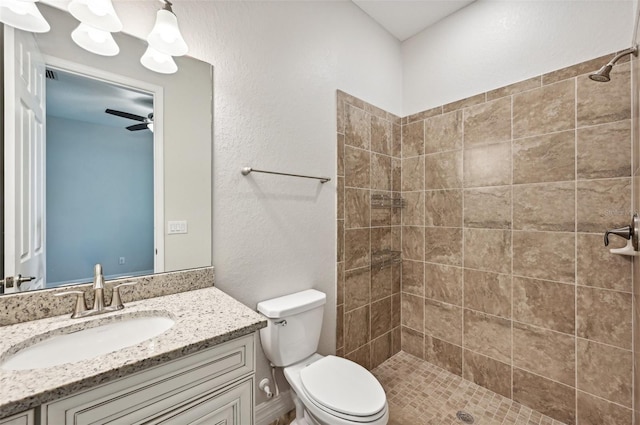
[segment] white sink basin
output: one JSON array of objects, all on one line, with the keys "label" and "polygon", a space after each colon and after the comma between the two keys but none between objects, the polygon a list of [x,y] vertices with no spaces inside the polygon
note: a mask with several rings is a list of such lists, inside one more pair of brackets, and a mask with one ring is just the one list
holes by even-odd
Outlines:
[{"label": "white sink basin", "polygon": [[54,336],[24,348],[8,358],[0,365],[0,369],[13,370],[40,369],[92,358],[98,356],[140,343],[161,334],[173,326],[175,322],[170,318],[153,316],[134,318],[111,322],[98,326]]}]

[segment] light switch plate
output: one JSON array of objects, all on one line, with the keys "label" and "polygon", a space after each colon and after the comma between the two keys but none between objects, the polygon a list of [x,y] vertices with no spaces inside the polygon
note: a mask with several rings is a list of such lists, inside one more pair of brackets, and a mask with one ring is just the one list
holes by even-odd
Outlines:
[{"label": "light switch plate", "polygon": [[186,219],[181,221],[168,221],[168,234],[184,234],[188,233],[188,227]]}]

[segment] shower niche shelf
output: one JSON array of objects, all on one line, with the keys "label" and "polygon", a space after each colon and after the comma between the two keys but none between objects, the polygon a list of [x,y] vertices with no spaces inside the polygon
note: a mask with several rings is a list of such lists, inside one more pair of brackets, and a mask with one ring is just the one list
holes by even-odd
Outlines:
[{"label": "shower niche shelf", "polygon": [[401,251],[396,251],[388,249],[384,249],[377,251],[373,251],[372,254],[371,269],[382,269],[402,262]]},{"label": "shower niche shelf", "polygon": [[403,198],[399,197],[393,197],[389,195],[377,194],[372,194],[371,199],[371,208],[403,208],[406,206],[406,202]]}]

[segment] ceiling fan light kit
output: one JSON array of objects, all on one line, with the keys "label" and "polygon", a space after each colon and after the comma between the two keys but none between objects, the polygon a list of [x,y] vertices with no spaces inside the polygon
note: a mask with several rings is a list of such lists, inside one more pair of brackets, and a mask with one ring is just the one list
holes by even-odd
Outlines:
[{"label": "ceiling fan light kit", "polygon": [[[105,56],[113,56],[119,54],[119,48],[111,33],[122,31],[122,24],[116,13],[111,0],[72,0],[68,7],[69,13],[75,18],[80,21],[80,25],[72,32],[71,37],[78,46],[92,53]],[[152,71],[164,74],[171,74],[177,72],[178,68],[172,57],[185,55],[188,51],[188,47],[179,29],[177,18],[172,9],[172,3],[168,0],[158,0],[163,3],[163,8],[157,12],[155,25],[146,39],[149,45],[140,60],[141,64]],[[48,32],[51,27],[35,5],[38,0],[0,0],[0,22],[21,30],[38,33]]]},{"label": "ceiling fan light kit", "polygon": [[50,26],[38,9],[36,4],[37,0],[2,0],[0,3],[0,22],[21,30],[38,33],[49,32]]}]

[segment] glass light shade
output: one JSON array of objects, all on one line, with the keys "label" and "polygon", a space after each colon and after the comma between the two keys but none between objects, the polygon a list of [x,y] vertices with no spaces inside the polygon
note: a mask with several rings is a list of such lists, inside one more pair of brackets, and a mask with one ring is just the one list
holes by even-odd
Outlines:
[{"label": "glass light shade", "polygon": [[21,30],[38,33],[49,32],[50,26],[38,9],[35,3],[38,0],[2,0],[0,3],[0,22]]},{"label": "glass light shade", "polygon": [[170,74],[177,72],[178,68],[171,55],[165,54],[156,50],[153,47],[149,46],[143,55],[140,60],[141,64],[148,69],[159,73]]},{"label": "glass light shade", "polygon": [[179,29],[176,15],[170,11],[163,9],[158,11],[155,24],[147,39],[149,45],[158,51],[173,56],[182,56],[188,52],[188,48],[181,34]]},{"label": "glass light shade", "polygon": [[112,36],[110,32],[99,30],[81,22],[80,24],[71,34],[73,41],[82,48],[88,51],[99,55],[108,56],[113,56],[119,54],[119,48]]},{"label": "glass light shade", "polygon": [[111,32],[117,32],[122,30],[122,24],[116,13],[112,4],[111,0],[72,0],[68,7],[70,13],[81,22],[101,30]]}]

